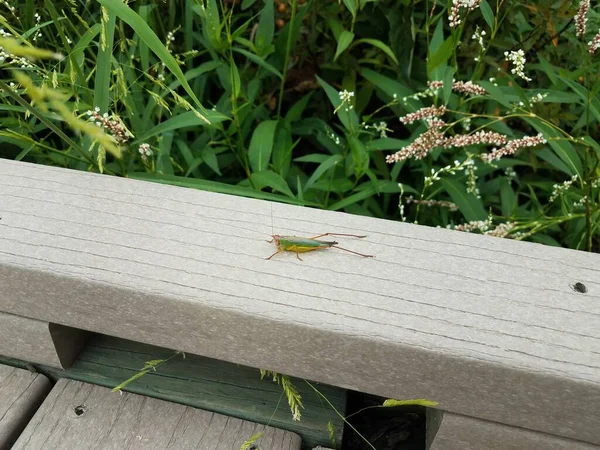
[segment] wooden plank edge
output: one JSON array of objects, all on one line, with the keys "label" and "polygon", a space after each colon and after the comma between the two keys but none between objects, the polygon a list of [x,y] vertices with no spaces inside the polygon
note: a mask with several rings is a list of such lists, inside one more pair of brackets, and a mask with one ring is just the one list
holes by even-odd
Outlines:
[{"label": "wooden plank edge", "polygon": [[427,408],[427,450],[549,450],[600,450],[600,446],[595,445],[577,440],[559,437],[549,434],[461,415]]},{"label": "wooden plank edge", "polygon": [[211,448],[222,450],[240,447],[243,443],[258,433],[263,433],[256,443],[266,450],[300,450],[301,438],[295,433],[183,405],[131,393],[116,394],[103,387],[73,380],[60,379],[56,384],[46,399],[13,446],[13,450],[31,450],[46,449],[63,450],[77,448],[162,448],[166,449]]},{"label": "wooden plank edge", "polygon": [[21,359],[36,363],[43,364],[63,369],[68,368],[85,345],[89,333],[78,329],[45,321],[17,315],[0,311],[0,355]]},{"label": "wooden plank edge", "polygon": [[51,390],[52,384],[48,378],[41,374],[22,369],[0,364],[0,449],[8,449],[12,446],[42,403],[46,396]]}]

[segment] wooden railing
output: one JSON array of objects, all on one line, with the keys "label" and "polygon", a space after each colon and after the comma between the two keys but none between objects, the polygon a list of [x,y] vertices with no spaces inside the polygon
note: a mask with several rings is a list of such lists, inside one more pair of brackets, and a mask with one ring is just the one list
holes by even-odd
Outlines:
[{"label": "wooden railing", "polygon": [[[558,448],[596,448],[600,443],[600,260],[600,255],[534,244],[282,204],[11,161],[0,161],[0,317],[14,324],[0,329],[0,339],[14,338],[16,321],[26,318],[45,330],[50,324],[101,333],[283,373],[396,399],[424,399],[439,402],[430,422],[430,448],[499,448],[503,437],[523,432],[535,442],[554,442]],[[326,232],[365,234],[366,239],[342,241],[345,247],[376,257],[364,258],[334,249],[304,255],[302,261],[287,253],[265,260],[275,249],[265,241],[275,234],[311,236]],[[470,447],[465,419],[495,429],[485,447],[475,439]],[[39,356],[12,346],[14,356],[30,361]],[[20,340],[44,339],[23,330]]]}]

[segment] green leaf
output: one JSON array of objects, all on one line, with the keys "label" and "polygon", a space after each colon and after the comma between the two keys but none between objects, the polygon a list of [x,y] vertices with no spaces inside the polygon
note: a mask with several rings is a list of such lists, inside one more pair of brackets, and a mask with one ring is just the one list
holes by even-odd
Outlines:
[{"label": "green leaf", "polygon": [[403,140],[392,138],[381,138],[379,139],[375,139],[367,143],[366,147],[368,151],[391,150],[395,150],[397,151],[410,144],[412,142],[408,140]]},{"label": "green leaf", "polygon": [[261,67],[277,76],[279,79],[283,79],[282,73],[278,71],[275,67],[268,63],[262,58],[246,50],[237,48],[233,48],[233,52],[234,51],[243,55]]},{"label": "green leaf", "polygon": [[241,81],[239,72],[235,63],[232,60],[230,67],[230,79],[232,92],[231,93],[233,99],[237,99],[239,97],[241,90]]},{"label": "green leaf", "polygon": [[536,155],[541,159],[547,162],[553,167],[558,170],[570,176],[573,176],[573,170],[566,164],[549,148],[544,148],[536,151]]},{"label": "green leaf", "polygon": [[481,200],[474,195],[467,192],[464,184],[452,179],[442,178],[440,182],[452,199],[452,201],[456,204],[467,221],[474,221],[485,220],[488,216]]},{"label": "green leaf", "polygon": [[352,159],[355,165],[354,172],[356,177],[359,178],[365,173],[369,166],[369,154],[364,144],[360,139],[355,136],[350,135],[346,137],[351,151]]},{"label": "green leaf", "polygon": [[278,122],[275,120],[267,120],[260,123],[254,130],[250,143],[248,155],[251,168],[253,172],[261,172],[267,170],[273,148],[275,133]]},{"label": "green leaf", "polygon": [[313,92],[310,92],[302,98],[291,107],[286,114],[285,121],[290,124],[302,119],[303,113],[309,101],[313,94]]},{"label": "green leaf", "polygon": [[218,175],[222,175],[219,166],[218,159],[216,155],[216,149],[209,146],[205,146],[200,152],[200,155],[203,161]]},{"label": "green leaf", "polygon": [[353,17],[355,17],[357,13],[357,1],[355,0],[343,0],[343,2],[346,7]]},{"label": "green leaf", "polygon": [[[398,99],[402,99],[415,93],[413,90],[398,80],[394,80],[377,72],[366,68],[364,68],[359,71],[363,77],[375,86],[385,92],[388,96],[393,97],[395,93]],[[408,98],[406,103],[402,106],[411,112],[415,111],[423,106],[421,101],[414,99]]]},{"label": "green leaf", "polygon": [[[98,49],[96,73],[94,78],[95,82],[94,91],[94,106],[99,107],[101,113],[107,112],[111,100],[109,92],[110,90],[112,66],[114,36],[116,24],[116,16],[113,12],[110,16],[107,22],[103,24],[102,36],[100,40],[101,44]],[[105,42],[102,44],[103,39]]]},{"label": "green leaf", "polygon": [[564,77],[560,76],[559,79],[572,89],[581,100],[583,106],[590,109],[589,110],[595,118],[597,122],[600,121],[600,102],[596,96],[590,95],[589,91],[583,86],[575,82]]},{"label": "green leaf", "polygon": [[193,6],[192,10],[200,16],[202,20],[202,29],[203,35],[208,43],[211,45],[213,50],[219,50],[221,47],[221,27],[219,11],[216,0],[202,0],[201,4]]},{"label": "green leaf", "polygon": [[600,144],[595,140],[589,136],[582,136],[584,137],[580,137],[580,139],[595,150],[596,150],[597,156],[599,159],[600,157]]},{"label": "green leaf", "polygon": [[501,105],[507,108],[511,108],[510,101],[517,101],[518,97],[514,95],[514,100],[508,97],[502,88],[498,87],[494,83],[487,81],[479,81],[480,86],[486,89],[490,97]]},{"label": "green leaf", "polygon": [[331,30],[334,37],[336,41],[340,38],[339,37],[344,30],[344,28],[340,21],[336,19],[330,18],[331,19],[327,19],[327,23]]},{"label": "green leaf", "polygon": [[352,45],[353,47],[363,43],[371,45],[383,51],[386,55],[390,57],[394,63],[399,64],[396,56],[390,47],[385,44],[379,40],[367,38],[363,38],[355,41]]},{"label": "green leaf", "polygon": [[242,3],[242,10],[245,10],[252,6],[256,1],[257,0],[243,0]]},{"label": "green leaf", "polygon": [[251,180],[254,185],[259,189],[263,189],[265,187],[269,187],[276,191],[286,194],[288,197],[295,198],[289,187],[283,178],[278,174],[270,170],[266,170],[264,171],[258,172],[251,174]]},{"label": "green leaf", "polygon": [[310,154],[295,158],[294,157],[294,161],[299,162],[319,163],[319,164],[324,162],[325,161],[329,158],[326,154],[318,153],[312,153],[314,154]]},{"label": "green leaf", "polygon": [[583,172],[582,161],[573,145],[556,129],[537,119],[526,117],[522,119],[527,122],[540,133],[541,133],[548,142],[548,144],[560,159],[566,164],[571,175],[577,174],[581,179]]},{"label": "green leaf", "polygon": [[[546,76],[548,76],[552,84],[558,84],[558,79],[556,73],[557,72],[556,68],[541,55],[541,53],[538,53],[537,58],[542,70]],[[533,64],[532,67],[536,67]]]},{"label": "green leaf", "polygon": [[[150,68],[150,52],[149,48],[142,39],[136,39],[140,60],[141,67],[144,72],[148,72]],[[152,5],[140,5],[137,11],[140,17],[145,23],[149,23],[149,17],[152,11],[153,7]]]},{"label": "green leaf", "polygon": [[433,76],[433,71],[437,68],[441,66],[446,63],[451,56],[454,49],[454,38],[450,35],[443,43],[440,47],[435,53],[429,54],[427,62],[427,71],[430,76]]},{"label": "green leaf", "polygon": [[342,155],[332,155],[322,162],[319,166],[313,173],[305,185],[304,191],[309,189],[314,183],[320,179],[323,174],[333,167],[344,160]]},{"label": "green leaf", "polygon": [[158,154],[156,158],[156,171],[163,174],[172,175],[174,174],[173,161],[171,157],[172,142],[174,135],[173,131],[169,131],[161,134],[161,138],[158,142]]},{"label": "green leaf", "polygon": [[492,9],[487,1],[488,0],[482,0],[480,4],[480,8],[479,8],[486,23],[489,26],[490,30],[494,30],[494,14]]},{"label": "green leaf", "polygon": [[428,50],[428,54],[432,54],[437,52],[443,44],[444,40],[444,21],[440,20],[437,25],[432,36],[430,41]]},{"label": "green leaf", "polygon": [[82,68],[84,63],[84,53],[90,46],[91,41],[100,33],[101,29],[101,23],[96,23],[85,32],[74,46],[72,52],[72,57]]},{"label": "green leaf", "polygon": [[412,405],[430,407],[434,407],[440,404],[435,401],[431,401],[424,399],[400,400],[390,399],[386,399],[382,405],[384,407],[390,407],[403,406]]},{"label": "green leaf", "polygon": [[444,72],[443,79],[443,98],[444,106],[448,104],[452,91],[455,69],[454,67],[446,67]]},{"label": "green leaf", "polygon": [[291,134],[289,130],[286,126],[281,126],[277,128],[275,138],[272,158],[274,170],[283,177],[286,177],[290,167],[291,163],[292,152],[295,145],[292,140]]},{"label": "green leaf", "polygon": [[316,203],[305,201],[301,202],[294,198],[286,196],[258,191],[249,187],[239,186],[207,180],[168,175],[164,175],[144,172],[133,172],[128,174],[128,178],[161,183],[176,186],[199,189],[207,191],[260,199],[307,206],[321,206]]},{"label": "green leaf", "polygon": [[345,51],[352,42],[354,38],[354,33],[344,30],[342,32],[337,40],[337,47],[336,52],[334,58],[335,62],[339,56]]},{"label": "green leaf", "polygon": [[266,56],[273,40],[274,32],[274,0],[265,0],[265,5],[261,12],[255,38],[255,42],[257,53],[262,57]]},{"label": "green leaf", "polygon": [[[397,182],[381,180],[377,183],[369,182],[364,183],[359,187],[359,191],[343,199],[328,207],[328,209],[333,211],[340,210],[380,193],[396,193],[401,192]],[[417,194],[418,192],[412,188],[405,185],[405,192]]]},{"label": "green leaf", "polygon": [[130,26],[140,38],[156,55],[161,61],[179,81],[184,89],[196,104],[200,114],[206,118],[207,112],[197,97],[194,91],[186,80],[184,75],[176,60],[154,32],[144,20],[121,0],[96,0],[102,5]]},{"label": "green leaf", "polygon": [[318,76],[316,78],[325,91],[331,103],[335,109],[339,107],[337,114],[340,120],[346,129],[350,131],[356,131],[358,128],[358,117],[353,109],[347,111],[346,105],[340,107],[342,102],[338,92],[326,82]]},{"label": "green leaf", "polygon": [[[151,137],[177,129],[188,127],[207,126],[208,124],[197,116],[192,110],[173,117],[163,122],[146,132],[138,135],[132,144],[143,142]],[[206,113],[205,118],[209,119],[211,124],[214,124],[228,120],[228,117],[220,113],[211,110]]]},{"label": "green leaf", "polygon": [[506,178],[501,180],[500,191],[501,206],[502,214],[507,217],[511,216],[518,205],[517,201],[517,197],[512,187]]}]

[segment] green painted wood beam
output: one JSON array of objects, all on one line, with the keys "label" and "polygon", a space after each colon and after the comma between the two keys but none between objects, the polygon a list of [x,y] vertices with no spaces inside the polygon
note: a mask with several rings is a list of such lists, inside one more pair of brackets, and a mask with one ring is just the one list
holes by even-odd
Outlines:
[{"label": "green painted wood beam", "polygon": [[[333,424],[336,447],[340,449],[343,427],[343,422],[319,395],[301,379],[291,379],[301,395],[304,407],[300,421],[294,421],[281,387],[269,379],[260,380],[260,372],[256,369],[190,354],[177,356],[157,367],[156,371],[147,374],[128,385],[123,390],[187,405],[295,432],[303,438],[303,448],[311,448],[318,445],[332,446],[327,423]],[[175,352],[171,350],[103,335],[95,335],[68,370],[62,370],[43,365],[36,365],[0,356],[0,363],[37,370],[52,379],[67,378],[113,388],[137,373],[144,367],[146,361],[170,358]],[[346,390],[321,384],[312,383],[334,406],[341,414],[345,412]]]}]

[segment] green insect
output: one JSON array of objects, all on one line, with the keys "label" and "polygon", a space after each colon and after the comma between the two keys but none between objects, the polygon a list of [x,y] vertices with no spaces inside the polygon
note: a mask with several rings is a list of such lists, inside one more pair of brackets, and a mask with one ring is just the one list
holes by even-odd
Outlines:
[{"label": "green insect", "polygon": [[332,247],[364,257],[375,257],[372,255],[368,255],[360,253],[337,246],[338,242],[336,241],[321,241],[316,239],[325,236],[343,236],[361,238],[365,238],[366,236],[355,235],[351,234],[333,233],[326,233],[308,238],[293,236],[288,236],[272,235],[272,239],[267,242],[274,243],[278,246],[278,250],[266,259],[269,260],[276,255],[282,252],[295,252],[298,259],[302,261],[298,254],[311,251],[327,249]]}]

